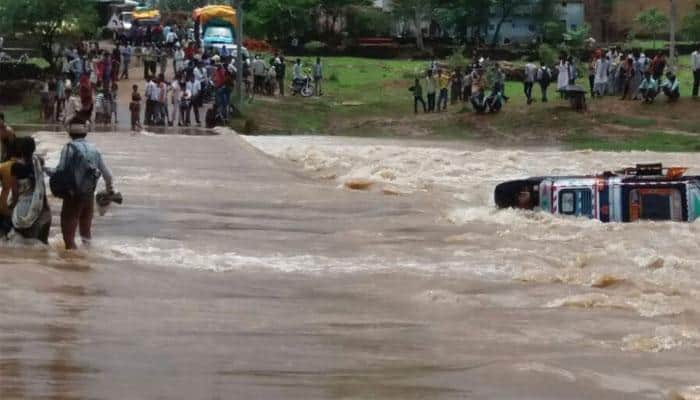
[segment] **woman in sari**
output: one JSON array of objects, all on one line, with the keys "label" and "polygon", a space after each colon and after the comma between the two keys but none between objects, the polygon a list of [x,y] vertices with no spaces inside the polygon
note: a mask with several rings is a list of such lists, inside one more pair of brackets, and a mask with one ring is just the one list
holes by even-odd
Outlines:
[{"label": "woman in sari", "polygon": [[30,137],[17,138],[16,149],[18,157],[12,168],[12,175],[15,179],[16,185],[17,202],[12,214],[12,223],[15,231],[21,236],[27,239],[36,239],[47,245],[51,223],[51,212],[48,204],[44,179],[44,173],[42,160],[34,154],[36,147],[34,139]]}]

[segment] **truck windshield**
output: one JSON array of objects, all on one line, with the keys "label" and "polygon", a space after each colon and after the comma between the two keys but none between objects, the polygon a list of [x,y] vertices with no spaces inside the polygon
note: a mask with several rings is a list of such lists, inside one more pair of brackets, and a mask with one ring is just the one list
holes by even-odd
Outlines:
[{"label": "truck windshield", "polygon": [[227,40],[232,40],[232,32],[230,28],[222,27],[210,27],[206,29],[205,37],[209,38],[213,38]]}]

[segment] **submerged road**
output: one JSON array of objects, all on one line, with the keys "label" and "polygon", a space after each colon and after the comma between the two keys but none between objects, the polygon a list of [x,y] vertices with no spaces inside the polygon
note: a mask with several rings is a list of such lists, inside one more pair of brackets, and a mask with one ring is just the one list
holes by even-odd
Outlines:
[{"label": "submerged road", "polygon": [[[475,184],[458,203],[448,186],[457,173],[440,173],[450,179],[428,181],[430,166],[420,160],[472,170],[479,157],[498,160],[498,155],[478,150],[446,149],[434,144],[361,142],[345,139],[299,147],[306,139],[286,139],[280,148],[274,139],[249,140],[279,158],[271,157],[233,133],[203,137],[118,133],[91,134],[113,169],[126,203],[96,221],[94,247],[71,255],[60,250],[59,230],[54,230],[50,249],[13,244],[0,247],[0,398],[105,399],[465,399],[575,399],[666,398],[674,391],[688,399],[697,394],[700,336],[696,285],[688,282],[699,273],[691,244],[698,227],[659,224],[626,228],[556,220],[524,213],[493,213],[486,201],[488,184],[463,176]],[[619,248],[612,258],[597,257],[595,239],[626,244],[656,241],[660,262],[653,257],[633,263],[634,255]],[[38,132],[39,149],[54,163],[65,135]],[[363,184],[362,176],[376,182],[366,190],[347,190],[345,183]],[[473,211],[460,220],[452,210],[459,205]],[[598,155],[561,153],[558,157],[573,159]],[[552,162],[551,153],[533,157],[543,164]],[[52,201],[55,217],[60,206]]]}]

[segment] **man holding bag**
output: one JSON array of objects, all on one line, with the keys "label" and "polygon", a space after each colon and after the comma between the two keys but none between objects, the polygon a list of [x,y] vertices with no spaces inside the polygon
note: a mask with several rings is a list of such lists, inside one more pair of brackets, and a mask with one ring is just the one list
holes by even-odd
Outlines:
[{"label": "man holding bag", "polygon": [[68,130],[71,140],[62,150],[59,163],[55,171],[48,171],[51,176],[50,184],[51,190],[55,196],[63,199],[61,215],[61,227],[66,249],[72,250],[77,248],[75,237],[78,229],[84,245],[89,245],[92,237],[91,230],[94,211],[95,195],[98,181],[100,177],[104,179],[108,195],[114,194],[112,174],[104,162],[101,154],[93,144],[86,141],[88,131],[85,124],[70,124]]}]

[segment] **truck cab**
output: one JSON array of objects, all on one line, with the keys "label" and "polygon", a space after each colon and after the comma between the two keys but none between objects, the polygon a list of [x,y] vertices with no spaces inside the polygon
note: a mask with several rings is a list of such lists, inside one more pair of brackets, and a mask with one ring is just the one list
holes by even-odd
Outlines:
[{"label": "truck cab", "polygon": [[[236,44],[236,30],[238,22],[235,10],[229,6],[221,5],[211,5],[194,10],[193,15],[193,21],[195,25],[195,33],[196,39],[204,51],[216,51],[222,53],[225,48],[227,53],[233,56],[237,54],[238,48]],[[248,55],[244,47],[242,50],[244,56]]]},{"label": "truck cab", "polygon": [[236,46],[235,34],[232,27],[210,23],[202,28],[202,47],[206,50],[216,49],[220,52],[222,48],[226,47],[227,50],[233,50]]}]

